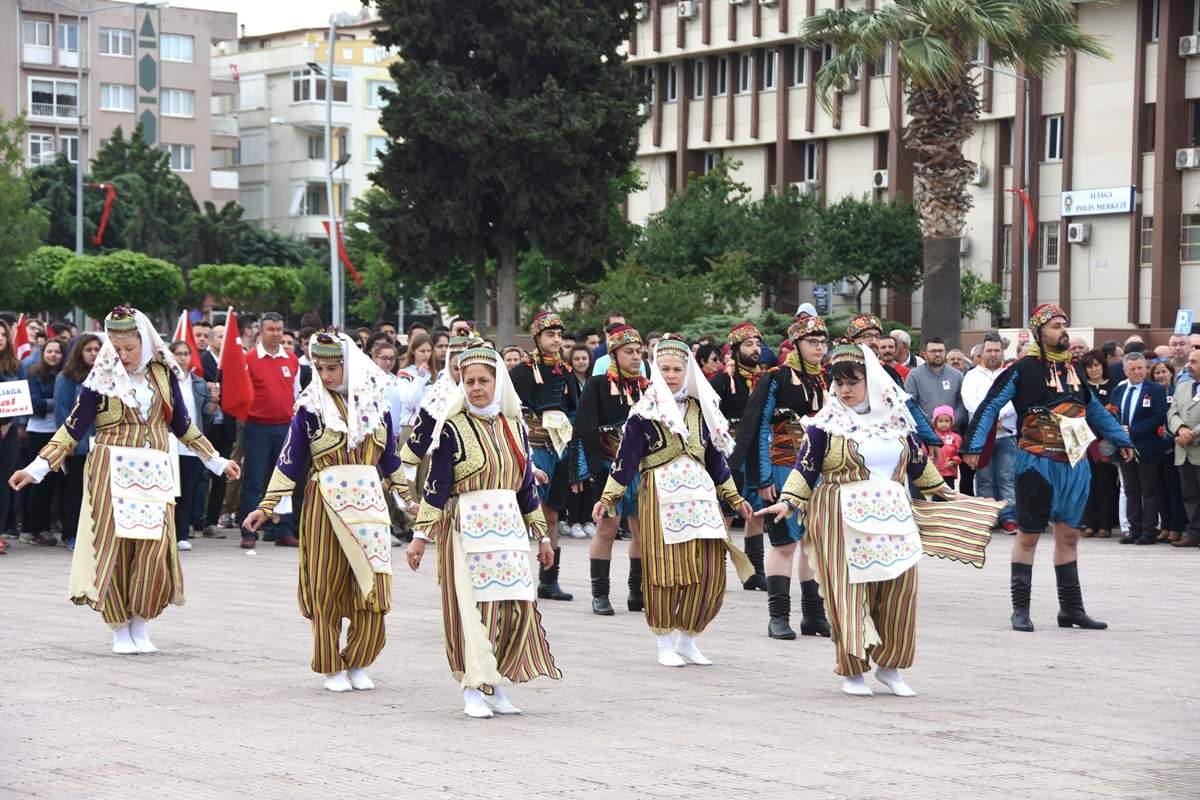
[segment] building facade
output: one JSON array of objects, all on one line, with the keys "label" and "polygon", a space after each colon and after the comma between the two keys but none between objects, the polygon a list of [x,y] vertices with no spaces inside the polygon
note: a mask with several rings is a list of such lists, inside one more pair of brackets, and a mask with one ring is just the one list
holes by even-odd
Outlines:
[{"label": "building facade", "polygon": [[[1002,286],[1007,314],[999,320],[976,319],[973,328],[1023,320],[1025,247],[1028,240],[1030,305],[1055,301],[1069,310],[1076,325],[1100,328],[1171,328],[1178,308],[1200,308],[1200,37],[1200,0],[1123,0],[1109,4],[1079,4],[1079,24],[1111,50],[1111,59],[1069,58],[1040,77],[1008,73],[982,48],[976,69],[983,114],[965,153],[980,167],[969,189],[973,203],[964,235],[961,265]],[[904,95],[893,51],[869,65],[847,91],[834,97],[832,113],[823,110],[812,87],[814,74],[832,54],[831,48],[800,48],[795,42],[808,16],[850,4],[846,0],[650,0],[640,5],[635,33],[627,46],[631,63],[652,88],[636,159],[648,185],[628,199],[628,215],[637,222],[663,207],[670,194],[723,158],[741,162],[734,175],[759,195],[795,188],[834,201],[849,194],[912,198],[912,154],[903,147]],[[921,296],[882,293],[884,314],[904,322],[920,322]],[[812,297],[814,286],[801,280],[779,310]],[[850,0],[855,7],[875,8],[879,0]],[[1013,189],[1027,187],[1028,209]],[[1027,238],[1023,225],[1027,213],[1035,220]]]},{"label": "building facade", "polygon": [[[246,219],[285,234],[327,241],[324,225],[329,213],[325,180],[325,77],[328,30],[313,28],[246,37],[223,44],[215,63],[238,75],[238,93],[227,100],[229,112],[237,115],[240,127],[240,149],[229,154],[227,168],[239,174],[239,193]],[[334,211],[340,216],[351,202],[371,186],[370,177],[388,141],[378,119],[385,102],[379,91],[393,86],[387,67],[395,57],[372,40],[370,28],[379,20],[363,16],[352,25],[337,29],[332,92],[333,160],[346,162],[334,170]]]},{"label": "building facade", "polygon": [[61,0],[0,0],[0,109],[9,117],[25,113],[29,127],[24,144],[26,165],[35,166],[51,162],[60,151],[72,161],[94,158],[103,141],[119,126],[127,137],[140,122],[147,140],[170,153],[172,169],[187,183],[197,202],[212,201],[219,206],[237,198],[237,173],[212,168],[214,155],[237,148],[237,120],[232,117],[212,114],[213,98],[235,92],[236,84],[230,77],[214,76],[210,50],[214,42],[237,36],[236,14],[172,7],[156,8]]}]

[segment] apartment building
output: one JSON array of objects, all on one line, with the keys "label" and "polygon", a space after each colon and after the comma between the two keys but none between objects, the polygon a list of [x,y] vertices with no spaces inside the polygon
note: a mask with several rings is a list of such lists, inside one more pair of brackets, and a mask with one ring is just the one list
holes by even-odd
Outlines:
[{"label": "apartment building", "polygon": [[210,52],[213,42],[237,36],[236,14],[147,4],[138,7],[74,0],[0,0],[0,107],[8,117],[27,114],[29,129],[24,146],[29,167],[51,162],[60,151],[72,161],[94,158],[101,144],[119,125],[127,136],[140,121],[147,139],[170,153],[172,169],[187,183],[198,202],[210,200],[220,205],[237,198],[237,173],[212,169],[213,154],[237,148],[237,119],[211,114],[212,98],[236,92],[236,84],[229,75],[214,77]]},{"label": "apartment building", "polygon": [[[283,31],[238,39],[220,46],[215,64],[238,75],[238,94],[226,100],[229,112],[238,116],[240,136],[240,148],[230,154],[226,167],[239,175],[239,195],[247,219],[279,232],[317,240],[327,240],[323,224],[328,218],[324,135],[328,28],[313,28]],[[332,87],[333,160],[340,165],[334,170],[335,213],[341,216],[352,201],[371,186],[369,175],[375,168],[387,141],[378,116],[385,103],[379,90],[393,86],[387,69],[395,56],[372,40],[371,27],[379,23],[365,11],[353,24],[337,30]]]},{"label": "apartment building", "polygon": [[[1030,300],[1062,304],[1082,328],[1171,328],[1177,309],[1200,307],[1200,0],[1124,0],[1078,6],[1080,26],[1106,43],[1111,59],[1068,59],[1040,77],[997,73],[985,47],[978,55],[982,120],[964,149],[980,167],[969,189],[973,202],[962,249],[962,265],[1003,286],[1007,315],[996,323],[1022,324],[1025,206],[1011,190],[1027,185],[1033,224],[1029,239]],[[832,201],[849,194],[912,198],[912,156],[901,143],[905,101],[894,52],[865,67],[848,91],[835,97],[831,114],[822,109],[812,88],[813,75],[833,53],[831,47],[801,48],[795,42],[807,18],[830,7],[877,7],[877,0],[650,0],[640,5],[635,33],[627,45],[631,63],[652,87],[647,120],[640,133],[637,160],[648,186],[628,199],[629,217],[637,222],[663,207],[671,193],[724,157],[742,162],[735,176],[759,195],[793,186]],[[921,296],[882,293],[885,315],[905,322],[920,320]],[[813,298],[813,285],[801,281],[779,307],[791,311],[796,300]],[[833,286],[835,308],[852,300]],[[977,319],[973,328],[994,323]]]}]

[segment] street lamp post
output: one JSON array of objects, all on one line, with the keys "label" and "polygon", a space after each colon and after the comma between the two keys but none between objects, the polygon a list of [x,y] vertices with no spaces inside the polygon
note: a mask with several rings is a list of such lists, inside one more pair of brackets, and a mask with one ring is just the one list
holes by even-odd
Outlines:
[{"label": "street lamp post", "polygon": [[325,73],[325,128],[324,139],[326,183],[329,230],[329,249],[331,284],[332,325],[344,328],[344,284],[340,267],[337,243],[337,211],[335,206],[333,174],[335,167],[332,151],[332,104],[336,34],[337,27],[347,25],[354,19],[353,15],[345,13],[330,15],[327,45],[327,63]]}]

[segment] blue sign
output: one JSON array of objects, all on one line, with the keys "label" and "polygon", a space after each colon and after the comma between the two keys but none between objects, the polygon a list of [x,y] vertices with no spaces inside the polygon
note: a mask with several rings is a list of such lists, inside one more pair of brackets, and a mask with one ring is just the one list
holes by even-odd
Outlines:
[{"label": "blue sign", "polygon": [[813,288],[813,296],[815,309],[819,315],[825,315],[831,312],[832,284],[816,284]]},{"label": "blue sign", "polygon": [[1183,335],[1190,335],[1192,331],[1194,313],[1192,309],[1181,309],[1177,311],[1174,329],[1174,334]]}]

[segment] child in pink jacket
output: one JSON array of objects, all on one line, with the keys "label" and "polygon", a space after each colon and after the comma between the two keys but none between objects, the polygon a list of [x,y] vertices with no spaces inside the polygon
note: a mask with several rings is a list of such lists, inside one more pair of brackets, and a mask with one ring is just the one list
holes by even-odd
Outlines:
[{"label": "child in pink jacket", "polygon": [[962,442],[960,435],[954,432],[953,428],[955,416],[952,407],[945,405],[935,407],[932,420],[935,431],[944,443],[934,462],[940,474],[948,486],[955,488],[957,478],[958,466],[961,462],[959,454]]}]

